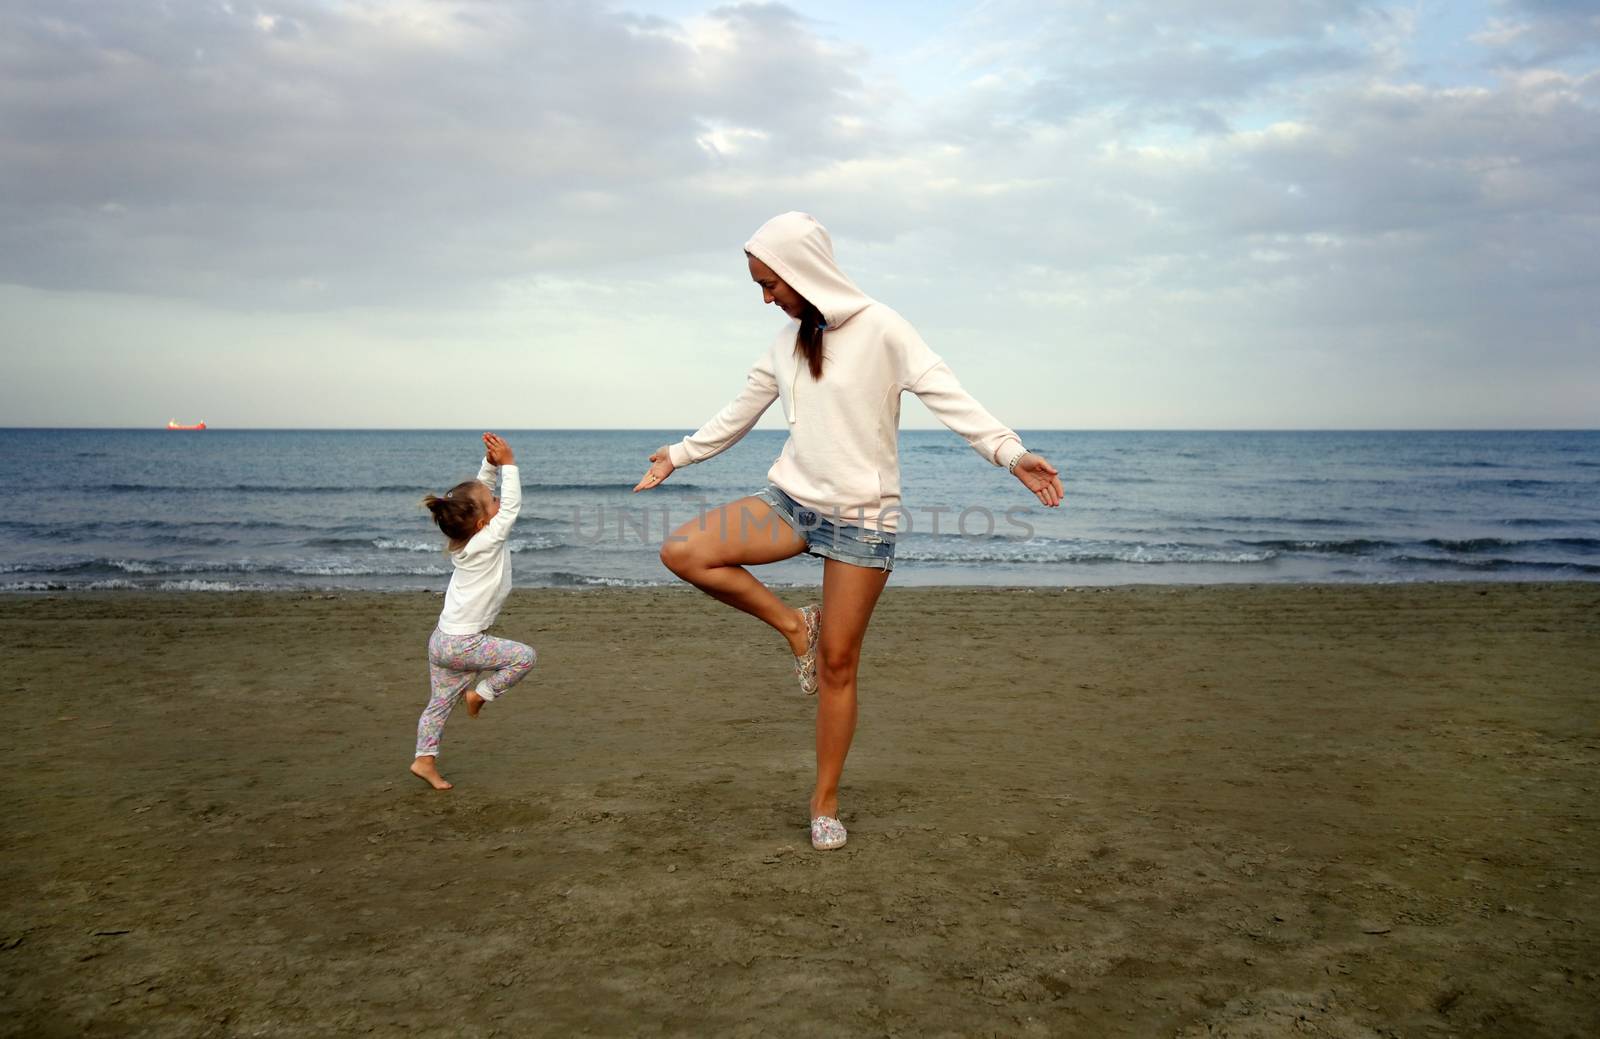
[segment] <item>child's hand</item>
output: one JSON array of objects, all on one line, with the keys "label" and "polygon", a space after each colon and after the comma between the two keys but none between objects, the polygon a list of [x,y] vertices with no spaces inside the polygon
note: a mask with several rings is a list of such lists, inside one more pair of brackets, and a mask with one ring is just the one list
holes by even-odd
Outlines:
[{"label": "child's hand", "polygon": [[500,466],[515,464],[514,452],[508,443],[496,434],[487,431],[483,436],[486,453],[486,459],[491,465]]}]

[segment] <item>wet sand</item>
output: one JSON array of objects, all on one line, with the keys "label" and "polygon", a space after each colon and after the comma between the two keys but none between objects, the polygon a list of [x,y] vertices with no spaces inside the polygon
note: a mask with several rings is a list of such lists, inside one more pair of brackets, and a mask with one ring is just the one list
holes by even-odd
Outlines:
[{"label": "wet sand", "polygon": [[1600,585],[1455,585],[887,591],[864,649],[862,721],[842,796],[849,846],[815,854],[806,839],[812,705],[795,691],[779,638],[690,590],[514,593],[498,630],[541,650],[535,674],[475,720],[453,717],[439,764],[457,789],[437,794],[407,774],[416,717],[427,695],[423,647],[440,602],[434,595],[120,594],[0,598],[11,755],[0,924],[0,1035],[572,1035],[1592,1036],[1600,1032]]}]

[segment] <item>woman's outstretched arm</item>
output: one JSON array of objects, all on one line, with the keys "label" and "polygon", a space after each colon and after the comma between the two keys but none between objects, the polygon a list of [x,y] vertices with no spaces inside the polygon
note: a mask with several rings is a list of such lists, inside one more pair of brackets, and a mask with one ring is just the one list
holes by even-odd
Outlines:
[{"label": "woman's outstretched arm", "polygon": [[932,351],[910,325],[901,321],[889,337],[901,366],[902,388],[913,393],[949,428],[965,439],[978,454],[994,465],[1007,468],[1046,506],[1056,507],[1064,497],[1064,490],[1057,470],[1042,457],[1027,450],[1018,435],[989,412],[964,388],[948,365]]},{"label": "woman's outstretched arm", "polygon": [[635,492],[655,486],[666,479],[676,468],[706,460],[724,451],[744,437],[778,396],[778,387],[768,351],[753,366],[747,376],[746,384],[740,393],[697,431],[674,444],[663,446],[650,456],[651,467],[634,489]]}]

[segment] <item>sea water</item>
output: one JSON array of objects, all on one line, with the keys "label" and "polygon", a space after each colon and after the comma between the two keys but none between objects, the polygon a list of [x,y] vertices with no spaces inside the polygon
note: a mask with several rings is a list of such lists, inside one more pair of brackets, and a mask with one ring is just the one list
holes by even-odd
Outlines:
[{"label": "sea water", "polygon": [[[1026,443],[1061,469],[1068,496],[1059,510],[1041,507],[1009,474],[986,463],[948,430],[907,430],[899,434],[904,504],[894,583],[913,585],[1097,585],[1141,583],[1600,579],[1600,432],[1120,432],[1022,431]],[[205,431],[0,429],[0,590],[443,589],[451,569],[420,499],[475,475],[482,448],[475,431]],[[511,541],[517,586],[640,586],[675,583],[657,558],[661,541],[677,526],[762,487],[784,433],[760,429],[707,463],[682,469],[656,490],[631,494],[651,451],[685,431],[501,431],[517,450],[525,501]],[[804,557],[758,569],[763,579],[782,586],[820,582],[821,561]]]}]

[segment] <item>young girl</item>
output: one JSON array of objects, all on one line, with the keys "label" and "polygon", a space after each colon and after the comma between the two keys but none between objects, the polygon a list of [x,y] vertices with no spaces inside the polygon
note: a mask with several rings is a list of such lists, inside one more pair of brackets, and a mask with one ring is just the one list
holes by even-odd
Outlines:
[{"label": "young girl", "polygon": [[[430,495],[423,502],[449,541],[450,557],[454,565],[439,622],[428,643],[432,696],[419,721],[416,756],[410,771],[439,791],[453,788],[436,767],[443,727],[456,703],[465,696],[469,716],[477,717],[482,707],[525,677],[536,661],[536,651],[528,645],[483,634],[495,620],[511,589],[511,563],[507,540],[520,507],[520,481],[511,446],[494,433],[483,434],[486,456],[476,479],[459,484],[441,497]],[[495,470],[499,469],[500,497],[493,496]],[[481,675],[475,689],[466,689],[474,677]]]}]

